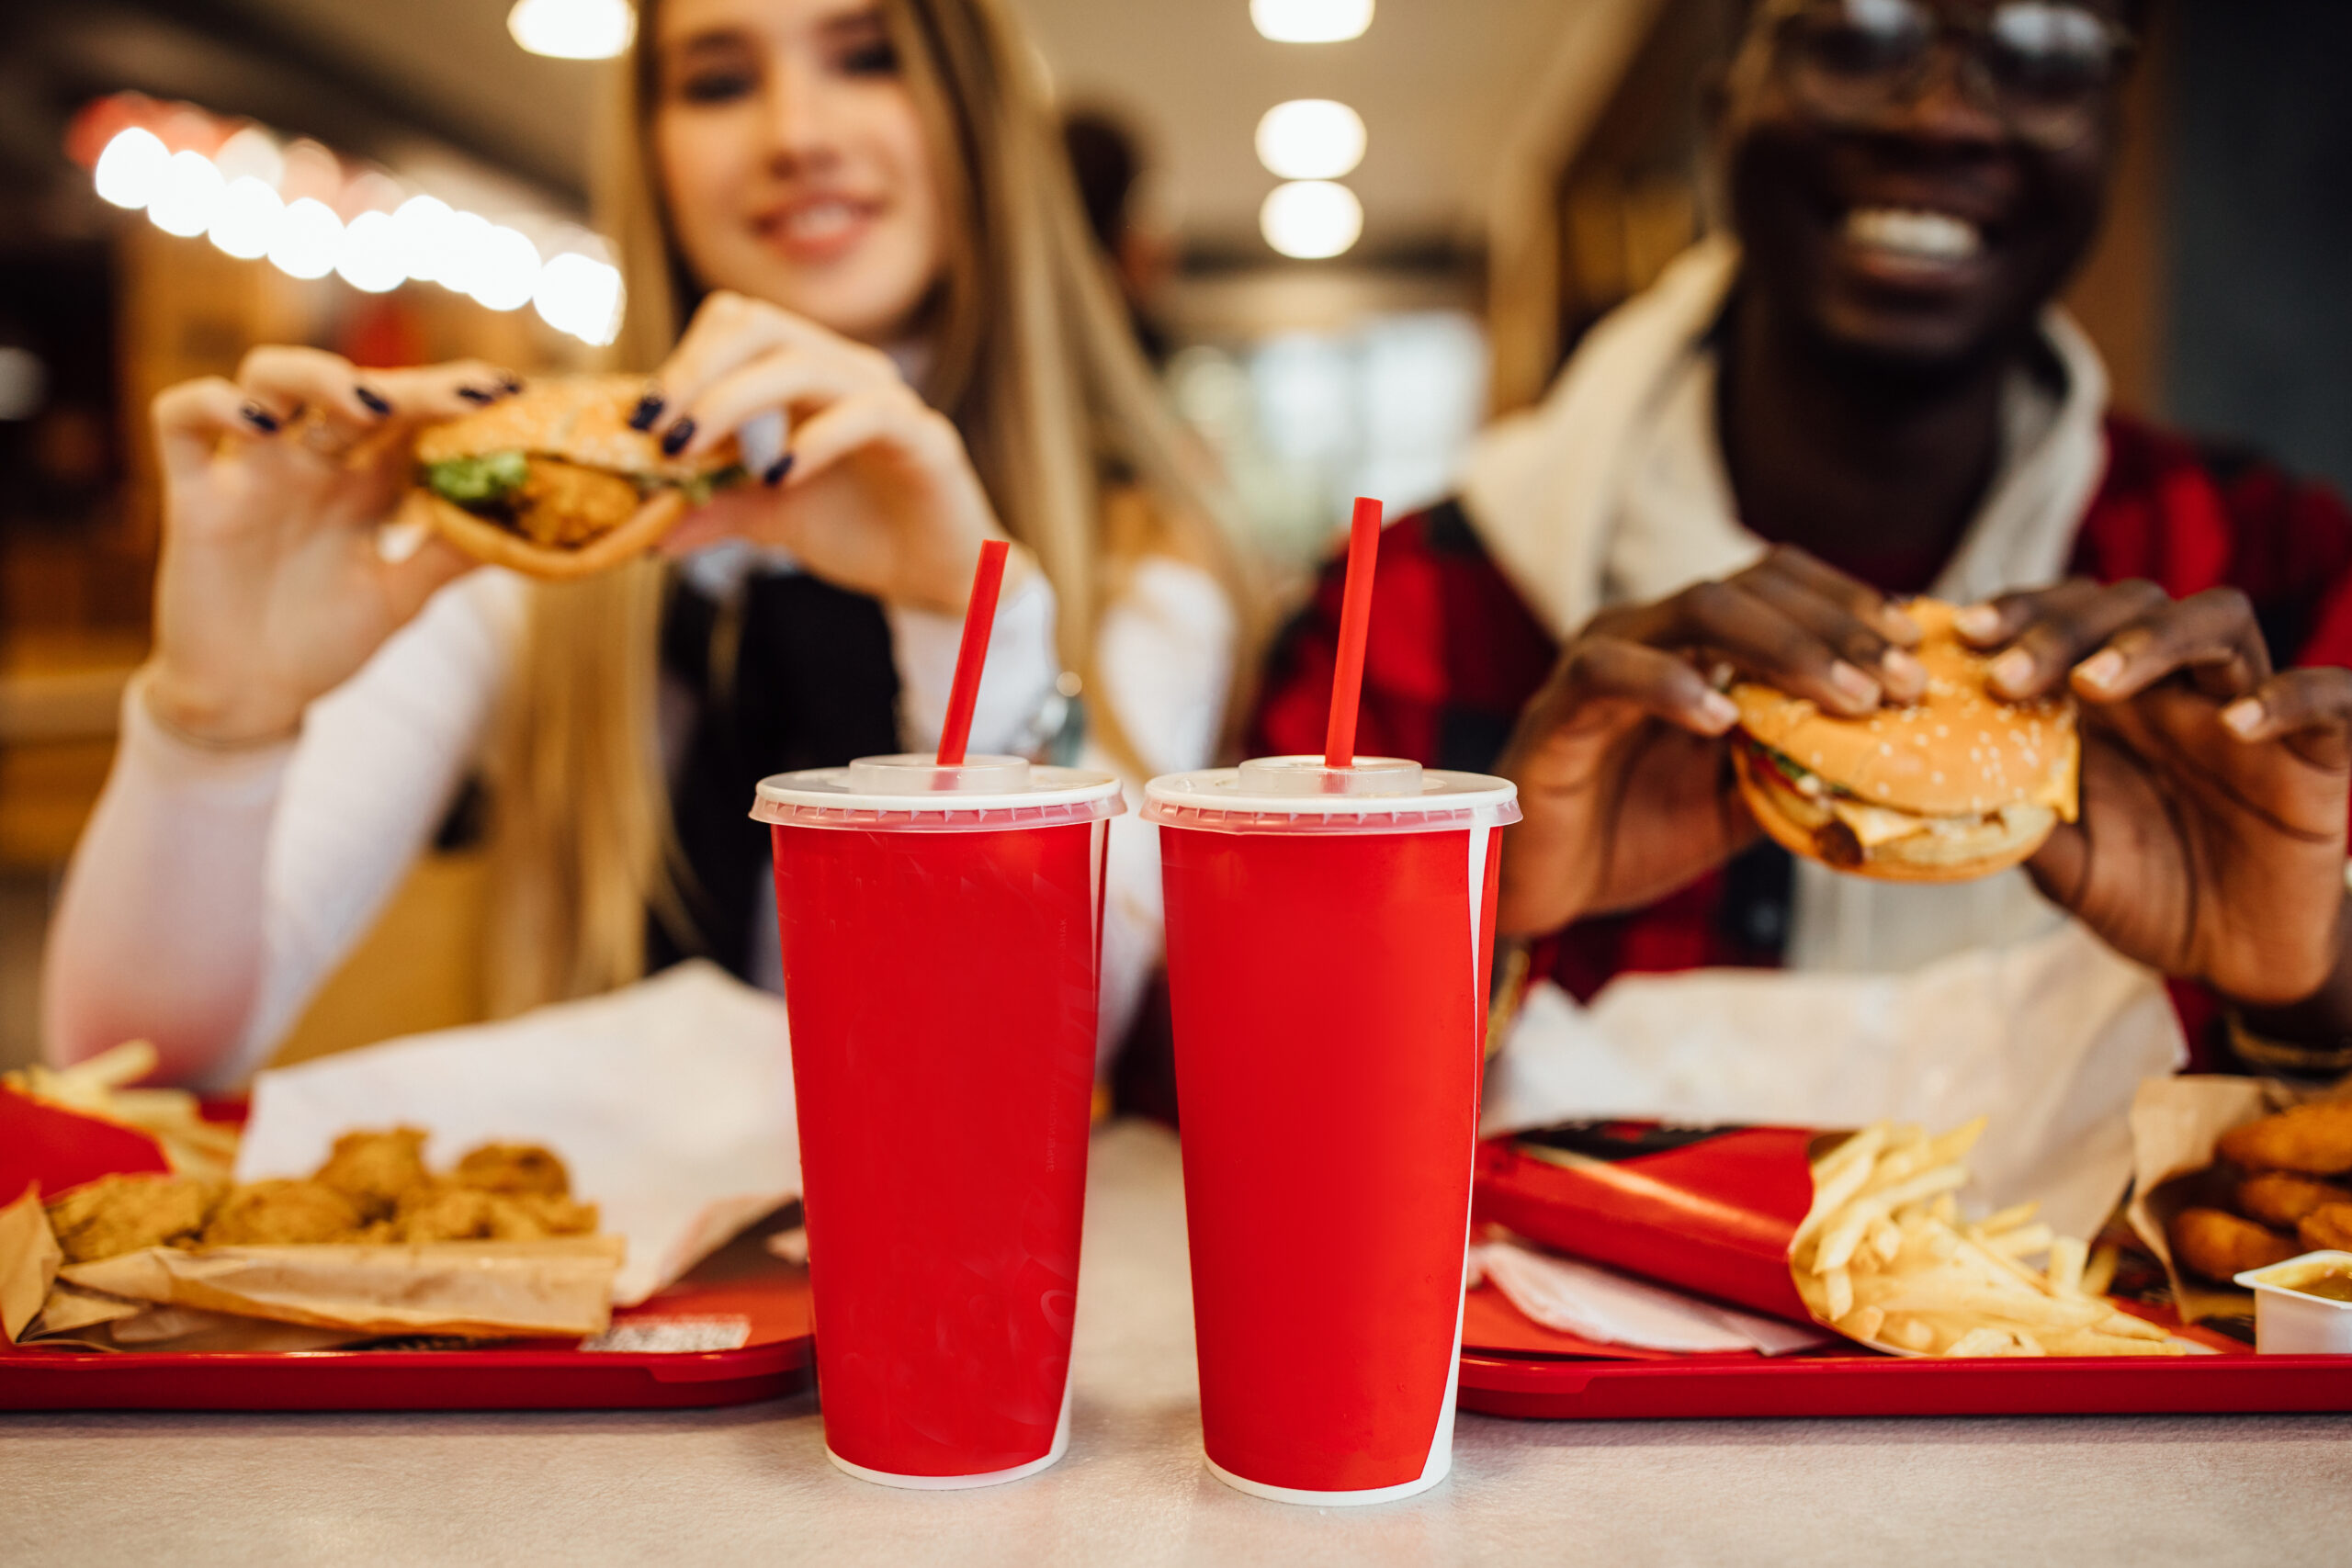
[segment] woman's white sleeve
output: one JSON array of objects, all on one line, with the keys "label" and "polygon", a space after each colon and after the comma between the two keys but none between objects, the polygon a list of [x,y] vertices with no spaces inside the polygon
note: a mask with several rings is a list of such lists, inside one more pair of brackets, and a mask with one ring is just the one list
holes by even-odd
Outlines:
[{"label": "woman's white sleeve", "polygon": [[[1033,725],[1062,673],[1056,644],[1056,597],[1042,573],[1031,571],[1001,601],[991,633],[984,679],[978,694],[967,747],[971,753],[1026,752]],[[961,637],[962,616],[889,604],[886,606],[900,686],[900,729],[909,750],[933,750],[943,730]]]},{"label": "woman's white sleeve", "polygon": [[520,580],[484,570],[445,590],[349,681],[310,706],[299,741],[261,751],[219,754],[179,741],[153,720],[138,682],[126,695],[121,736],[111,774],[68,871],[46,958],[44,1044],[52,1061],[74,1060],[130,1037],[153,1040],[169,1080],[222,1086],[242,1079],[264,1060],[326,976],[367,931],[438,822],[475,754],[510,659],[524,602]]},{"label": "woman's white sleeve", "polygon": [[[1147,557],[1132,567],[1125,592],[1106,608],[1098,632],[1096,699],[1106,704],[1148,775],[1203,768],[1214,761],[1234,665],[1238,626],[1233,606],[1212,574],[1165,557]],[[1107,1072],[1113,1055],[1132,1027],[1147,985],[1164,956],[1164,917],[1157,829],[1139,818],[1143,778],[1125,777],[1129,811],[1110,822],[1097,1075]],[[1097,739],[1091,739],[1080,760],[1085,766],[1123,772]]]}]

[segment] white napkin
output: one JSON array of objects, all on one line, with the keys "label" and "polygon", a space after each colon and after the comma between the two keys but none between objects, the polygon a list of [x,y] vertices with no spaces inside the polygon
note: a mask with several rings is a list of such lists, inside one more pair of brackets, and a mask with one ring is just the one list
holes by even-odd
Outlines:
[{"label": "white napkin", "polygon": [[325,1160],[336,1134],[405,1123],[428,1129],[427,1164],[440,1169],[484,1141],[543,1143],[571,1168],[574,1195],[600,1205],[603,1230],[625,1237],[628,1253],[613,1288],[616,1304],[633,1304],[675,1279],[741,1229],[799,1191],[798,1151],[786,1013],[782,1000],[741,984],[713,964],[696,960],[607,996],[540,1009],[511,1021],[435,1032],[259,1075],[234,1173],[239,1181],[309,1174]]},{"label": "white napkin", "polygon": [[1589,1264],[1535,1252],[1508,1242],[1487,1242],[1470,1247],[1472,1283],[1481,1276],[1495,1285],[1522,1314],[1545,1326],[1602,1343],[1682,1353],[1756,1351],[1767,1356],[1781,1355],[1829,1342],[1827,1334],[1690,1298],[1663,1287],[1640,1282]]}]

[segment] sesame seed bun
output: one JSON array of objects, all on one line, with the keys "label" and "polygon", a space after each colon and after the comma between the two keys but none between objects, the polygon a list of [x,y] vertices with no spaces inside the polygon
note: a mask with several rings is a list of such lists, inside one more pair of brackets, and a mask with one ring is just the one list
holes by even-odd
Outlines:
[{"label": "sesame seed bun", "polygon": [[577,547],[541,545],[493,521],[477,515],[424,489],[411,490],[401,511],[401,521],[427,526],[480,560],[547,581],[571,581],[595,575],[659,545],[683,517],[686,508],[685,494],[673,487],[650,496],[627,522]]},{"label": "sesame seed bun", "polygon": [[646,389],[643,378],[624,374],[540,378],[516,394],[475,413],[423,430],[417,438],[416,459],[424,464],[514,450],[556,457],[582,466],[636,477],[684,482],[740,461],[731,438],[696,458],[673,458],[664,455],[655,436],[630,428],[627,421]]},{"label": "sesame seed bun", "polygon": [[1905,606],[1925,634],[1917,653],[1928,675],[1921,701],[1852,719],[1825,714],[1812,703],[1755,683],[1735,685],[1729,695],[1741,711],[1742,743],[1734,748],[1742,795],[1765,832],[1793,852],[1859,874],[1905,881],[1958,881],[2008,868],[2031,855],[2059,821],[2075,819],[2080,749],[2072,698],[2062,696],[2012,704],[1991,696],[1984,682],[1988,660],[1957,638],[1951,605],[1922,600]]}]

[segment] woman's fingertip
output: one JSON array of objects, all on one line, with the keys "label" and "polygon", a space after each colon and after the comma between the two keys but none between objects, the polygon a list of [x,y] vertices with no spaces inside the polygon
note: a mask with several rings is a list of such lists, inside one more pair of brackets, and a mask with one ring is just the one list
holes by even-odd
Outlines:
[{"label": "woman's fingertip", "polygon": [[665,407],[665,400],[659,392],[649,390],[640,399],[628,416],[627,422],[631,429],[640,432],[649,432]]},{"label": "woman's fingertip", "polygon": [[478,406],[484,406],[495,400],[497,396],[495,392],[475,386],[459,386],[457,389],[457,395],[467,402]]},{"label": "woman's fingertip", "polygon": [[771,488],[779,486],[794,467],[795,455],[788,453],[780,457],[762,474],[763,483]]},{"label": "woman's fingertip", "polygon": [[265,434],[276,434],[281,429],[281,421],[257,403],[248,402],[240,406],[239,414],[253,427]]},{"label": "woman's fingertip", "polygon": [[2233,703],[2224,709],[2221,716],[2223,724],[2242,739],[2251,739],[2264,727],[2267,716],[2264,705],[2257,698],[2246,697]]},{"label": "woman's fingertip", "polygon": [[378,417],[388,416],[393,412],[393,405],[384,394],[365,383],[356,383],[354,387],[354,395],[362,405]]},{"label": "woman's fingertip", "polygon": [[695,435],[696,423],[691,416],[679,419],[662,437],[660,442],[661,449],[666,456],[677,457]]}]

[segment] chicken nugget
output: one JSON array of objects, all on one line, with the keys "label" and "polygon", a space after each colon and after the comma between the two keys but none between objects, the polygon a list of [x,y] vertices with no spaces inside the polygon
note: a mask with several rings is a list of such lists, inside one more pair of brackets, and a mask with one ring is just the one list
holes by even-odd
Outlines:
[{"label": "chicken nugget", "polygon": [[2341,1201],[2322,1205],[2302,1217],[2298,1225],[2298,1234],[2305,1250],[2352,1250],[2352,1201]]},{"label": "chicken nugget", "polygon": [[570,1192],[569,1173],[560,1159],[546,1147],[531,1145],[489,1144],[469,1152],[457,1166],[453,1179],[463,1187],[512,1194],[533,1193],[561,1198]]},{"label": "chicken nugget", "polygon": [[429,1191],[414,1192],[405,1199],[395,1222],[400,1240],[414,1243],[479,1240],[535,1240],[554,1234],[531,1205],[533,1200],[445,1183]]},{"label": "chicken nugget", "polygon": [[109,1175],[73,1190],[47,1206],[48,1218],[67,1262],[92,1262],[153,1246],[187,1244],[200,1234],[221,1194],[219,1186],[188,1178],[158,1174]]},{"label": "chicken nugget", "polygon": [[2294,1256],[2299,1249],[2293,1239],[2222,1210],[2188,1207],[2175,1216],[2168,1232],[2175,1260],[2187,1270],[2211,1281],[2229,1283],[2242,1270],[2265,1267]]},{"label": "chicken nugget", "polygon": [[597,1206],[563,1196],[531,1193],[512,1195],[509,1201],[530,1216],[547,1235],[594,1235],[599,1227],[600,1217]]},{"label": "chicken nugget", "polygon": [[2325,1177],[2352,1169],[2352,1100],[2307,1103],[2224,1132],[2219,1142],[2219,1154],[2248,1170],[2285,1170]]},{"label": "chicken nugget", "polygon": [[403,1192],[430,1181],[422,1158],[427,1133],[415,1127],[401,1126],[386,1131],[347,1133],[335,1140],[331,1156],[317,1171],[312,1179],[337,1190],[352,1200],[365,1220],[377,1220],[391,1213]]},{"label": "chicken nugget", "polygon": [[206,1246],[321,1244],[356,1241],[364,1224],[354,1201],[338,1190],[314,1180],[277,1179],[234,1187],[204,1228],[203,1240]]},{"label": "chicken nugget", "polygon": [[2314,1210],[2330,1203],[2352,1203],[2352,1191],[2331,1183],[2287,1172],[2272,1171],[2249,1176],[2240,1182],[2235,1192],[2235,1208],[2246,1217],[2282,1230],[2292,1228]]}]

